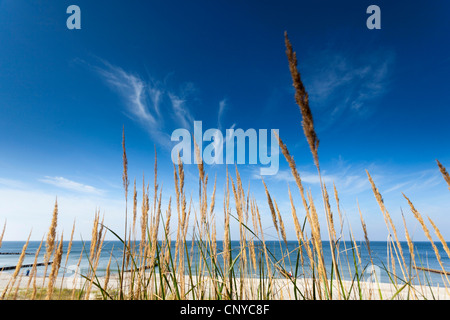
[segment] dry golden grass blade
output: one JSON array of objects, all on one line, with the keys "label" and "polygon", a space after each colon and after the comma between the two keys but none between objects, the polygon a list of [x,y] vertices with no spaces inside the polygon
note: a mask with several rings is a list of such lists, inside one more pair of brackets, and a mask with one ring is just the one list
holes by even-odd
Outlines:
[{"label": "dry golden grass blade", "polygon": [[297,213],[292,197],[291,190],[288,185],[289,198],[291,205],[291,211],[298,242],[298,250],[300,250],[299,254],[300,258],[300,263],[302,268],[304,283],[305,290],[304,295],[307,296],[310,289],[310,281],[308,281],[305,275],[305,262],[303,256],[303,246],[306,250],[306,253],[308,257],[311,269],[314,268],[315,263],[314,259],[313,254],[309,246],[308,241],[303,234],[303,230],[298,220]]},{"label": "dry golden grass blade", "polygon": [[[330,204],[328,192],[325,184],[321,184],[325,210],[326,215],[326,219],[329,237],[330,249],[332,260],[335,270],[338,270],[338,259],[336,255],[335,247],[337,247],[337,237],[335,228],[334,223],[333,215]],[[338,298],[341,299],[341,291],[337,289],[338,293]],[[320,170],[319,173],[320,176]]]},{"label": "dry golden grass blade", "polygon": [[[65,272],[69,258],[71,251],[73,242],[73,238],[75,229],[75,221],[74,221],[72,229],[70,238],[67,249],[65,262],[64,267],[64,271],[61,282],[60,291],[60,298],[63,290],[63,287],[65,275],[66,272]],[[103,222],[102,220],[102,224],[103,226]]]},{"label": "dry golden grass blade", "polygon": [[236,177],[236,185],[237,189],[236,190],[232,180],[231,179],[234,194],[235,198],[236,207],[238,211],[238,215],[240,227],[240,248],[242,259],[240,259],[240,267],[243,272],[240,272],[240,276],[241,280],[240,285],[240,297],[244,297],[244,282],[245,280],[244,275],[248,259],[247,258],[247,243],[246,236],[247,230],[244,226],[245,222],[245,193],[242,186],[242,181],[238,170],[237,165],[235,165]]},{"label": "dry golden grass blade", "polygon": [[172,197],[170,197],[168,207],[166,211],[166,222],[164,230],[163,240],[164,248],[162,251],[162,258],[163,264],[162,264],[160,272],[164,274],[164,273],[168,271],[168,267],[170,263],[170,253],[171,255],[170,249],[171,243],[170,224],[172,212]]},{"label": "dry golden grass blade", "polygon": [[212,192],[210,207],[209,212],[212,230],[211,241],[212,239],[211,248],[212,246],[213,259],[216,260],[217,254],[217,237],[216,228],[215,215],[214,211],[215,207],[216,187],[217,177],[216,175],[214,182],[213,193]]},{"label": "dry golden grass blade", "polygon": [[110,278],[110,268],[113,254],[113,250],[112,248],[109,260],[106,268],[106,272],[103,286],[103,290],[107,292],[109,282]]},{"label": "dry golden grass blade", "polygon": [[278,208],[277,202],[274,199],[274,203],[277,214],[279,225],[281,233],[282,238],[287,248],[287,240],[285,228],[280,212]]},{"label": "dry golden grass blade", "polygon": [[[446,271],[443,265],[439,251],[432,238],[428,228],[425,223],[421,215],[416,209],[413,204],[407,196],[403,194],[404,197],[407,201],[410,207],[411,211],[420,224],[428,240],[431,244],[435,253],[438,262],[439,262],[440,266],[442,269],[442,271],[446,272]],[[450,283],[447,276],[446,275],[447,283],[449,283]],[[445,285],[447,289],[447,284]]]},{"label": "dry golden grass blade", "polygon": [[265,191],[267,198],[268,203],[274,226],[277,232],[278,234],[279,232],[278,224],[277,220],[277,216],[274,207],[272,199],[265,183],[263,179],[262,180],[263,184],[265,189]]},{"label": "dry golden grass blade", "polygon": [[140,227],[141,239],[139,249],[139,251],[141,262],[143,258],[143,252],[146,241],[148,223],[149,201],[148,192],[146,192],[145,185],[145,181],[143,176],[143,194],[142,198],[141,215],[140,221],[141,229]]},{"label": "dry golden grass blade", "polygon": [[4,237],[5,232],[6,228],[6,220],[3,227],[2,235],[1,233],[0,238],[0,247],[1,249],[3,239]]},{"label": "dry golden grass blade", "polygon": [[[174,163],[173,165],[174,167],[173,173],[174,171],[174,181],[176,198],[176,202],[178,217],[178,225],[180,224],[181,212],[180,204],[181,202],[180,197],[179,184],[177,170],[177,169]],[[181,159],[179,157],[178,155],[178,159]],[[179,161],[181,160],[177,160]]]},{"label": "dry golden grass blade", "polygon": [[157,182],[158,173],[157,175],[158,170],[157,167],[158,169],[157,163],[158,165],[157,158],[156,145],[154,150],[155,154],[154,165],[154,196],[153,205],[154,203],[153,212],[157,211],[156,210],[157,202],[157,195],[159,186]]},{"label": "dry golden grass blade", "polygon": [[261,218],[258,206],[255,203],[256,214],[259,226],[262,243],[263,247],[263,251],[266,263],[268,273],[269,277],[270,284],[273,285],[273,280],[271,267],[269,261],[269,257],[265,240],[264,235],[264,231],[262,227]]},{"label": "dry golden grass blade", "polygon": [[407,240],[409,252],[410,254],[411,260],[415,265],[414,243],[413,245],[413,243],[410,236],[406,223],[403,213],[402,211],[402,218],[404,226],[405,232],[405,236]]},{"label": "dry golden grass blade", "polygon": [[253,239],[250,239],[249,242],[249,249],[251,261],[252,269],[253,267],[253,272],[256,272],[257,270],[257,263],[256,256],[255,247]]},{"label": "dry golden grass blade", "polygon": [[238,214],[238,219],[241,227],[241,223],[243,223],[243,216],[242,207],[238,191],[237,190],[234,182],[232,178],[230,177],[231,184],[234,197],[235,201],[235,205],[237,214]]},{"label": "dry golden grass blade", "polygon": [[[127,239],[127,230],[128,216],[127,212],[128,202],[128,188],[129,184],[128,175],[128,163],[125,142],[125,131],[123,126],[122,142],[123,156],[123,173],[122,177],[125,196],[125,210],[124,233],[124,237],[123,252],[122,257],[121,278],[123,279],[125,268],[126,255],[127,249],[126,251]],[[119,295],[123,299],[123,284],[121,281]]]},{"label": "dry golden grass blade", "polygon": [[213,214],[215,206],[215,200],[216,190],[217,174],[215,177],[214,183],[212,196],[211,197],[210,209],[209,211],[211,216]]},{"label": "dry golden grass blade", "polygon": [[297,68],[297,61],[296,54],[293,49],[288,37],[287,32],[285,32],[285,36],[286,54],[288,58],[290,72],[292,77],[293,82],[293,86],[296,92],[295,97],[296,102],[300,108],[301,113],[302,117],[302,124],[305,135],[313,155],[314,161],[317,167],[319,167],[318,152],[319,139],[317,137],[314,127],[314,123],[311,110],[309,106],[309,100],[308,95],[302,82],[300,74]]},{"label": "dry golden grass blade", "polygon": [[49,231],[47,235],[46,244],[46,253],[44,257],[45,262],[49,261],[54,249],[54,245],[56,236],[56,231],[58,216],[58,207],[57,200],[55,200],[55,203],[53,212],[52,219]]},{"label": "dry golden grass blade", "polygon": [[[103,238],[102,235],[104,235],[103,232],[105,231],[104,224],[104,216],[103,214],[102,220],[99,224],[99,229],[97,239],[96,245],[96,249],[97,251],[99,247],[100,249],[103,242]],[[100,212],[99,213],[100,215]]]},{"label": "dry golden grass blade", "polygon": [[20,287],[21,282],[22,280],[22,276],[20,276],[18,280],[18,282],[13,294],[12,299],[13,300],[17,300],[18,294]]},{"label": "dry golden grass blade", "polygon": [[211,249],[212,257],[213,261],[217,261],[217,236],[216,227],[215,216],[214,218],[211,222],[211,244]]},{"label": "dry golden grass blade", "polygon": [[51,224],[47,235],[46,242],[46,252],[44,256],[44,265],[45,263],[44,271],[42,287],[43,286],[45,285],[45,280],[47,275],[48,263],[49,262],[55,248],[54,247],[56,236],[56,232],[58,217],[58,207],[57,198],[55,201]]},{"label": "dry golden grass blade", "polygon": [[[174,180],[175,184],[176,198],[177,214],[178,220],[176,236],[175,249],[174,258],[175,264],[177,261],[178,253],[179,251],[180,235],[181,219],[182,221],[181,212],[181,197],[179,187],[179,183],[177,171],[177,170],[174,164]],[[178,155],[178,159],[180,162],[180,159]]]},{"label": "dry golden grass blade", "polygon": [[301,196],[303,205],[307,216],[309,220],[310,213],[309,205],[305,196],[304,188],[299,174],[297,170],[295,162],[293,158],[290,154],[286,146],[282,141],[280,137],[275,133],[276,139],[277,137],[278,142],[283,154],[287,161],[291,170],[291,172],[295,180]]},{"label": "dry golden grass blade", "polygon": [[[170,244],[170,229],[171,211],[171,206],[172,200],[171,202],[172,197],[169,198],[168,208],[166,212],[166,221],[164,231],[165,229],[164,240],[165,241],[168,241],[168,244]],[[166,239],[167,237],[167,240]]]},{"label": "dry golden grass blade", "polygon": [[370,243],[367,230],[366,224],[363,218],[361,210],[358,202],[357,204],[358,208],[359,216],[360,214],[360,219],[363,230],[365,240],[367,248],[368,248],[369,255],[371,260],[372,260],[370,245]]},{"label": "dry golden grass blade", "polygon": [[203,181],[204,181],[205,177],[205,174],[203,161],[201,156],[201,152],[198,145],[197,146],[197,142],[193,138],[195,153],[195,157],[198,168],[200,180]]},{"label": "dry golden grass blade", "polygon": [[182,225],[183,227],[185,223],[186,213],[186,201],[184,189],[184,178],[185,178],[184,174],[184,170],[182,161],[179,159],[178,167],[179,185],[180,200],[181,208],[181,219]]},{"label": "dry golden grass blade", "polygon": [[128,163],[126,150],[125,141],[125,132],[123,127],[122,141],[123,157],[123,176],[122,174],[123,185],[125,193],[125,199],[126,197],[127,199],[129,182],[128,177]]},{"label": "dry golden grass blade", "polygon": [[0,297],[0,300],[5,300],[6,295],[10,288],[11,283],[12,279],[10,277],[10,279],[6,285]]},{"label": "dry golden grass blade", "polygon": [[343,223],[344,223],[342,215],[340,208],[340,202],[337,189],[334,183],[333,182],[334,193],[336,204],[338,212],[340,225],[340,236],[342,236],[343,230]]},{"label": "dry golden grass blade", "polygon": [[[241,213],[240,222],[244,224],[245,217],[244,219],[245,203],[245,193],[243,189],[242,182],[238,169],[237,164],[235,164],[236,182],[236,188],[235,190],[233,186],[233,191],[235,195],[236,201],[237,204],[238,202],[240,207]],[[231,180],[233,184],[233,180],[231,178]]]},{"label": "dry golden grass blade", "polygon": [[[23,262],[25,257],[27,248],[29,243],[29,240],[31,236],[31,231],[26,242],[23,247],[18,261],[14,272],[11,278],[11,283],[10,287],[12,291],[13,288],[20,271],[22,267]],[[6,288],[5,291],[4,296],[6,292],[8,288]]]},{"label": "dry golden grass blade", "polygon": [[65,264],[66,266],[69,258],[69,255],[71,251],[73,243],[73,239],[76,223],[74,219],[73,227],[72,228],[70,240],[68,245],[66,257]]},{"label": "dry golden grass blade", "polygon": [[178,269],[178,278],[180,282],[180,298],[183,299],[185,298],[185,288],[184,265],[184,253],[183,242],[185,238],[186,240],[185,233],[187,232],[188,220],[188,215],[190,211],[186,212],[186,199],[184,189],[184,178],[185,180],[183,164],[180,158],[180,155],[178,155],[178,179],[175,181],[179,181],[177,199],[177,203],[179,200],[180,211],[179,222],[178,226],[175,253],[176,269]]},{"label": "dry golden grass blade", "polygon": [[205,173],[203,160],[201,156],[201,152],[194,137],[193,139],[195,151],[195,158],[197,165],[199,173],[199,203],[200,217],[201,224],[199,228],[199,236],[201,239],[204,235],[207,225],[207,199],[206,188],[208,177]]},{"label": "dry golden grass blade", "polygon": [[98,239],[97,244],[95,248],[95,256],[93,257],[93,261],[91,262],[92,268],[91,276],[85,295],[86,299],[89,299],[92,288],[93,283],[96,276],[98,266],[102,249],[103,244],[105,236],[105,234],[102,235],[103,223],[102,223],[97,237]]},{"label": "dry golden grass blade", "polygon": [[[300,251],[304,245],[305,248],[308,256],[308,257],[310,261],[311,268],[313,267],[315,263],[313,255],[310,247],[307,240],[304,235],[302,228],[299,223],[295,207],[294,205],[290,188],[288,188],[289,195],[291,207],[291,212],[293,217],[294,223],[295,228],[299,244]],[[303,260],[303,255],[301,254],[300,256],[302,264],[302,266],[304,265]]]},{"label": "dry golden grass blade", "polygon": [[[405,219],[402,210],[402,218],[405,232],[405,236],[407,240],[408,247],[410,255],[410,260],[412,263],[413,269],[415,270],[418,282],[419,282],[418,290],[420,290],[423,296],[424,294],[423,289],[424,289],[421,283],[420,276],[416,265],[414,249],[414,245],[409,233]],[[417,298],[416,289],[412,290],[415,298]]]},{"label": "dry golden grass blade", "polygon": [[328,230],[330,238],[330,240],[335,241],[336,241],[337,237],[334,224],[333,214],[331,208],[331,206],[329,200],[329,196],[325,184],[323,184],[323,191],[325,207],[326,211],[327,221]]},{"label": "dry golden grass blade", "polygon": [[157,241],[158,239],[159,226],[161,218],[161,216],[162,188],[161,188],[159,197],[157,210],[156,213],[155,222],[152,228],[151,250],[151,252],[150,256],[151,262],[150,266],[154,266],[155,264],[156,255],[156,251],[158,243]]},{"label": "dry golden grass blade", "polygon": [[[146,258],[145,256],[147,240],[147,232],[148,224],[149,216],[148,218],[149,208],[149,187],[147,184],[147,191],[146,189],[145,180],[145,176],[143,173],[142,186],[142,202],[141,206],[140,229],[140,235],[141,237],[139,247],[139,255],[137,261],[139,265],[141,270],[145,270]],[[141,286],[141,281],[137,281],[137,291],[139,291]]]},{"label": "dry golden grass blade", "polygon": [[89,259],[90,263],[94,263],[93,259],[95,252],[97,244],[98,238],[99,215],[99,213],[97,210],[95,213],[92,231],[91,235],[90,250]]},{"label": "dry golden grass blade", "polygon": [[255,200],[253,199],[251,199],[250,208],[252,220],[253,228],[253,232],[255,233],[256,237],[259,237],[259,231],[256,214],[255,204]]},{"label": "dry golden grass blade", "polygon": [[82,250],[81,251],[77,264],[75,271],[76,273],[73,278],[72,285],[73,286],[71,296],[71,300],[74,300],[77,287],[77,283],[78,273],[80,269],[80,266],[83,255],[84,245]]},{"label": "dry golden grass blade", "polygon": [[239,223],[240,243],[240,247],[241,257],[243,257],[239,260],[241,269],[240,276],[241,279],[240,284],[240,297],[242,297],[243,291],[243,287],[242,287],[244,279],[243,278],[244,275],[242,271],[244,269],[247,262],[247,256],[246,245],[247,247],[246,238],[246,230],[244,227],[244,218],[241,193],[238,189],[239,187],[239,181],[237,183],[237,189],[231,177],[230,179],[235,200],[235,205],[238,216]]},{"label": "dry golden grass blade", "polygon": [[[309,219],[312,232],[312,238],[315,250],[315,252],[318,262],[318,270],[319,276],[323,279],[321,279],[324,283],[327,292],[329,292],[329,288],[328,284],[323,252],[320,227],[318,216],[312,196],[309,191],[308,196],[310,205],[310,209],[311,213]],[[320,282],[319,285],[319,295],[321,299],[323,292],[321,291]]]},{"label": "dry golden grass blade", "polygon": [[55,253],[54,258],[52,265],[51,272],[49,276],[49,281],[47,289],[47,293],[46,300],[51,300],[53,294],[53,290],[55,282],[57,278],[58,273],[60,266],[61,261],[63,252],[63,237],[61,234],[61,239],[59,243],[58,247]]},{"label": "dry golden grass blade", "polygon": [[367,175],[372,187],[373,192],[381,210],[383,215],[388,232],[390,232],[390,228],[392,228],[392,232],[397,246],[397,250],[399,251],[399,255],[401,259],[400,267],[402,272],[403,276],[406,280],[408,272],[408,268],[404,258],[403,250],[398,237],[395,225],[394,224],[388,211],[385,206],[383,199],[374,182],[368,171],[366,170]]},{"label": "dry golden grass blade", "polygon": [[[225,286],[228,286],[227,281],[229,274],[226,270],[228,270],[230,257],[230,213],[229,205],[230,201],[230,195],[229,182],[228,169],[227,169],[226,178],[227,180],[226,185],[226,189],[224,192],[224,228],[223,245],[223,249],[224,271],[225,269],[224,276],[224,280]],[[229,280],[231,284],[231,279],[229,279]]]},{"label": "dry golden grass blade", "polygon": [[318,216],[315,205],[310,192],[308,192],[308,195],[310,206],[311,215],[310,219],[310,223],[313,239],[314,237],[314,242],[316,245],[316,250],[320,253],[322,252],[320,224],[319,223]]},{"label": "dry golden grass blade", "polygon": [[450,191],[450,176],[445,167],[437,160],[436,161],[437,163],[440,171],[444,178],[447,183],[447,184]]},{"label": "dry golden grass blade", "polygon": [[136,183],[136,179],[134,179],[133,192],[133,213],[132,226],[133,234],[135,234],[135,228],[137,216],[137,196]]},{"label": "dry golden grass blade", "polygon": [[29,279],[27,285],[26,291],[28,292],[30,285],[34,278],[35,281],[36,274],[37,262],[42,246],[44,238],[43,237],[38,248],[36,251],[34,260],[32,268],[29,275]]},{"label": "dry golden grass blade", "polygon": [[[391,245],[390,241],[388,245],[389,246],[389,250],[388,251],[390,255],[391,261],[390,259],[392,271],[392,277],[394,281],[396,289],[398,285],[398,282],[396,270],[396,265],[394,255],[395,246],[393,242]],[[392,248],[390,248],[391,246],[392,245]]]},{"label": "dry golden grass blade", "polygon": [[442,244],[444,249],[446,252],[449,258],[450,258],[450,250],[443,236],[438,228],[430,217],[428,217],[428,219],[432,226],[435,232]]}]

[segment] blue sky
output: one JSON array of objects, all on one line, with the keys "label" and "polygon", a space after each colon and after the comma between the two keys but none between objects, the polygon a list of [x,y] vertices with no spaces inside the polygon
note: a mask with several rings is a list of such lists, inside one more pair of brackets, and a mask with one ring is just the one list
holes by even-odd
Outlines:
[{"label": "blue sky", "polygon": [[[357,207],[358,199],[372,240],[386,240],[386,228],[364,171],[370,171],[399,229],[403,229],[400,211],[401,207],[417,241],[424,239],[400,192],[407,194],[424,216],[428,214],[448,237],[450,194],[436,166],[435,158],[450,169],[449,130],[450,21],[447,15],[450,4],[440,1],[202,1],[42,1],[0,0],[0,223],[7,219],[6,240],[24,239],[33,228],[32,239],[40,240],[47,229],[56,195],[60,208],[60,230],[68,234],[75,218],[77,222],[77,237],[89,237],[92,218],[97,207],[104,215],[106,223],[114,229],[122,230],[124,207],[122,184],[122,130],[125,126],[130,178],[136,178],[141,191],[142,173],[152,185],[154,150],[158,153],[158,179],[163,188],[165,203],[173,192],[173,168],[170,158],[172,130],[179,128],[192,129],[194,120],[203,121],[203,128],[277,129],[293,155],[305,184],[312,192],[318,207],[322,207],[316,172],[301,126],[301,116],[295,101],[285,52],[283,32],[287,31],[296,52],[320,141],[319,156],[325,182],[329,188],[336,182],[344,209],[357,237],[361,237]],[[287,187],[296,190],[286,162],[281,156],[278,175],[264,178],[279,205],[286,223],[291,220]],[[261,208],[267,233],[275,235],[256,165],[240,165],[239,170]],[[81,30],[68,30],[66,9],[71,3],[81,7]],[[366,9],[371,3],[381,7],[381,30],[368,30]],[[205,168],[212,179],[217,174],[218,198],[222,197],[225,180],[225,165]],[[195,201],[197,187],[197,168],[192,164],[185,169]],[[222,225],[222,206],[217,205],[218,234]],[[295,240],[293,229],[288,223],[288,238]],[[301,201],[296,196],[300,216]]]}]

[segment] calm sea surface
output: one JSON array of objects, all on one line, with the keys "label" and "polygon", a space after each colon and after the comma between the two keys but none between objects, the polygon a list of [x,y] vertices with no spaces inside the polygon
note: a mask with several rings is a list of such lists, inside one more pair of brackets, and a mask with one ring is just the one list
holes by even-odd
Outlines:
[{"label": "calm sea surface", "polygon": [[[298,241],[290,241],[287,246],[283,243],[268,241],[266,243],[271,261],[280,261],[280,265],[295,276],[296,273],[296,262],[298,258]],[[65,264],[66,256],[62,258],[60,274],[67,269],[67,275],[72,274],[82,254],[80,269],[82,274],[87,274],[89,267],[88,259],[90,242],[74,241],[72,247],[67,264]],[[370,248],[372,252],[372,257],[381,282],[391,282],[387,268],[392,272],[392,266],[388,259],[391,251],[387,242],[379,242],[375,241],[370,243]],[[111,272],[117,271],[119,266],[121,266],[123,245],[120,241],[105,241],[97,270],[99,276],[104,275],[111,253],[112,257]],[[436,258],[432,245],[428,242],[414,242],[417,266],[440,270],[441,268]],[[345,280],[350,280],[356,275],[353,255],[355,248],[351,242],[340,242],[341,257],[345,257],[342,261],[341,270]],[[4,241],[0,249],[0,253],[20,253],[25,242]],[[426,276],[421,274],[420,282],[443,286],[444,280],[442,275],[428,272]],[[370,267],[370,258],[365,242],[357,242],[357,249],[360,253],[363,267]],[[27,249],[27,254],[23,264],[33,264],[35,254],[41,242],[30,242]],[[16,265],[20,255],[8,255],[0,254],[0,268]],[[326,267],[330,273],[332,261],[329,241],[323,241],[323,248]],[[450,272],[450,261],[441,243],[436,243],[445,269]],[[191,241],[187,241],[186,245],[190,253],[194,254],[193,262],[198,261],[201,253],[196,242],[193,246]],[[411,262],[407,242],[401,242],[406,263],[409,267]],[[263,255],[262,245],[255,242],[257,259],[264,263],[265,259]],[[239,241],[232,241],[233,257],[239,256]],[[44,262],[44,245],[38,257],[38,262]],[[397,262],[396,267],[396,274],[401,276],[401,269]],[[302,270],[300,265],[297,270],[297,275],[302,277]],[[38,274],[42,274],[45,267],[38,267]],[[220,251],[223,243],[219,241],[217,245]],[[68,242],[64,242],[64,253],[67,249]],[[172,241],[172,252],[175,252],[175,243]],[[303,251],[304,259],[308,262],[307,255]],[[364,277],[370,276],[367,268]],[[25,273],[29,268],[23,268],[21,272]],[[418,284],[419,282],[416,278],[413,283]],[[290,256],[287,256],[286,252],[290,252]],[[313,274],[306,274],[307,278]],[[397,252],[393,251],[394,257]]]}]

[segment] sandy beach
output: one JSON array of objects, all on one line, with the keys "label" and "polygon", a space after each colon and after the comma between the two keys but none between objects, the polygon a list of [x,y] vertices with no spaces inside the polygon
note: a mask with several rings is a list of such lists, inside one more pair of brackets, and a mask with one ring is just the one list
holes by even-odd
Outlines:
[{"label": "sandy beach", "polygon": [[[351,290],[351,295],[345,298],[353,300],[388,300],[392,299],[399,300],[410,299],[417,300],[429,299],[446,300],[450,300],[450,292],[446,288],[432,287],[424,287],[416,286],[412,287],[399,285],[395,286],[391,284],[385,283],[359,282],[360,290]],[[291,300],[296,299],[295,290],[297,293],[297,299],[302,299],[301,293],[310,291],[312,287],[312,280],[301,278],[296,281],[296,290],[293,281],[286,279],[273,279],[273,285],[274,295],[277,300]],[[86,280],[81,277],[68,276],[70,277],[58,277],[55,282],[54,287],[65,289],[82,289],[86,284]],[[254,299],[253,295],[254,289],[258,287],[259,283],[259,279],[244,278],[248,299]],[[6,273],[0,273],[0,292],[3,293],[5,288],[9,287],[12,279],[12,274]],[[19,287],[19,291],[27,289],[29,278],[22,275],[16,278],[14,288]],[[207,295],[213,292],[210,279],[205,277],[200,280]],[[119,283],[117,275],[112,275],[109,280],[108,285],[109,290],[113,290],[117,288]],[[333,299],[344,299],[341,293],[338,289],[338,284],[335,280],[333,283]],[[345,288],[345,292],[349,292],[352,287],[354,288],[359,285],[350,281],[343,281],[342,284]],[[43,277],[36,277],[36,283],[37,287],[46,287],[48,282],[48,278],[44,281]],[[99,299],[101,296],[98,290],[94,285],[89,299]],[[102,286],[106,278],[100,276],[98,279]],[[189,282],[186,276],[186,291],[189,291]],[[193,280],[196,284],[198,279],[194,276]],[[187,300],[194,298],[191,293]]]}]

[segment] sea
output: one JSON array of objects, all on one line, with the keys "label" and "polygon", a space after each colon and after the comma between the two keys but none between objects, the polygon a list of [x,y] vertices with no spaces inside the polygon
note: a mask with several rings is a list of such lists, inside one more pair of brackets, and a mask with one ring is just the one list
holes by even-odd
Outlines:
[{"label": "sea", "polygon": [[[340,241],[339,246],[340,258],[340,275],[343,280],[368,281],[373,280],[374,274],[379,282],[404,284],[402,270],[397,260],[394,272],[391,257],[397,257],[398,249],[392,242],[380,241],[374,241],[370,242],[371,255],[364,241],[354,243],[349,241]],[[294,276],[301,278],[313,276],[312,271],[308,266],[308,259],[304,249],[303,254],[305,268],[301,268],[301,262],[297,241],[288,241],[287,245],[282,241],[266,241],[265,243],[270,261],[275,262],[280,268],[271,268],[275,277],[284,277],[280,272],[274,270],[282,269]],[[77,273],[87,275],[90,269],[89,259],[88,261],[90,241],[73,241],[69,257],[64,253],[61,262],[60,276],[64,273],[68,277]],[[111,256],[111,273],[118,272],[122,264],[123,243],[119,241],[108,241],[104,240],[96,275],[101,276],[105,274]],[[413,284],[426,284],[440,287],[445,286],[446,276],[435,272],[419,272],[419,278],[413,268],[407,242],[401,242],[404,259],[408,269],[403,272],[416,275],[412,280]],[[415,258],[416,266],[429,269],[442,270],[431,243],[427,242],[414,242]],[[4,241],[0,249],[0,269],[17,265],[25,241]],[[199,242],[186,241],[185,248],[193,258],[190,269],[195,273],[197,260],[206,252]],[[332,258],[329,241],[322,241],[325,266],[330,277],[336,278],[336,273],[332,265]],[[35,255],[40,245],[39,241],[29,241],[23,265],[32,265],[35,259]],[[239,241],[231,241],[231,247],[233,255],[237,262],[233,270],[235,274],[239,274],[240,245]],[[450,272],[450,260],[441,243],[435,243],[445,270]],[[256,261],[264,265],[266,260],[262,243],[255,242]],[[44,262],[45,245],[44,243],[37,259],[38,264]],[[221,253],[223,242],[217,241],[219,266],[222,262]],[[43,275],[45,267],[40,265],[37,269],[37,276]],[[259,270],[249,269],[253,276],[257,277],[261,276]],[[25,275],[32,267],[21,268],[21,273]],[[63,242],[63,253],[67,251],[69,242]],[[172,255],[175,251],[175,242],[171,242]],[[2,273],[11,273],[15,270],[3,270]],[[359,262],[357,251],[361,258]],[[304,269],[308,274],[302,274]],[[267,276],[267,270],[263,276]]]}]

